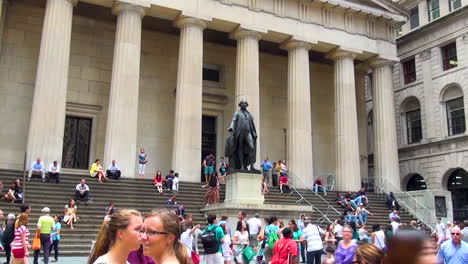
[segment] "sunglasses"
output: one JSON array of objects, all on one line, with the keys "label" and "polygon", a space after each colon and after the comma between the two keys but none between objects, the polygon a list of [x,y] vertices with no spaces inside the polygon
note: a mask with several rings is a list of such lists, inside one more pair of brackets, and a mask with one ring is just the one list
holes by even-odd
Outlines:
[{"label": "sunglasses", "polygon": [[460,233],[451,233],[452,236],[459,236],[462,234]]}]

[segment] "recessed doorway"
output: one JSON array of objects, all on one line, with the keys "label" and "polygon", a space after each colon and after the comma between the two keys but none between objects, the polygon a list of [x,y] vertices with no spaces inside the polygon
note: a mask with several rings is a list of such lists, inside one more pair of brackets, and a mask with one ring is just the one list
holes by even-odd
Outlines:
[{"label": "recessed doorway", "polygon": [[[201,163],[207,155],[211,154],[216,155],[217,151],[217,116],[212,116],[202,115],[202,148]],[[202,165],[201,176],[201,182],[205,182],[205,177],[203,167]],[[215,170],[216,172],[216,167]]]},{"label": "recessed doorway", "polygon": [[81,169],[88,169],[89,165],[89,159],[92,125],[92,118],[87,118],[72,116],[66,116],[63,146],[62,159],[62,167],[66,168]]}]

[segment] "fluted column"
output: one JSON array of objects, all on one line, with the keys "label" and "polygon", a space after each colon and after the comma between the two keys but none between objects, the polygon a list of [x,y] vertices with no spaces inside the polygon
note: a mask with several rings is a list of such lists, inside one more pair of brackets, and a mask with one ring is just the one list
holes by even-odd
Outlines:
[{"label": "fluted column", "polygon": [[180,38],[178,64],[178,71],[176,97],[175,121],[172,161],[172,168],[180,174],[181,179],[185,181],[200,182],[201,143],[202,115],[202,80],[203,58],[203,31],[207,24],[203,20],[189,17],[184,17],[176,20],[175,25],[180,28]]},{"label": "fluted column", "polygon": [[237,40],[236,74],[235,91],[235,109],[238,109],[237,104],[243,99],[247,99],[249,106],[248,110],[252,113],[258,138],[257,139],[256,164],[259,164],[259,161],[263,160],[260,149],[261,145],[260,138],[261,138],[260,123],[260,98],[259,75],[259,41],[261,37],[261,33],[255,31],[239,28],[231,34],[231,37]]},{"label": "fluted column", "polygon": [[313,167],[311,111],[310,88],[309,56],[308,52],[311,47],[310,43],[292,40],[284,44],[282,47],[288,50],[288,98],[287,105],[288,109],[287,146],[287,160],[289,167],[290,176],[294,178],[299,178],[305,183],[309,183],[313,182]]},{"label": "fluted column", "polygon": [[370,63],[373,73],[373,83],[372,83],[374,107],[373,111],[374,133],[374,171],[376,186],[380,187],[383,186],[386,191],[398,191],[400,187],[399,164],[398,159],[395,116],[394,101],[394,92],[392,82],[393,73],[392,70],[393,61],[378,59]]},{"label": "fluted column", "polygon": [[136,5],[125,3],[117,3],[113,9],[113,13],[118,15],[117,22],[114,50],[113,64],[106,132],[104,155],[104,165],[107,166],[112,160],[116,160],[121,169],[123,177],[135,177],[136,156],[137,150],[137,133],[140,67],[141,35],[142,19],[145,14],[145,9]]},{"label": "fluted column", "polygon": [[45,164],[54,160],[61,162],[62,154],[68,79],[71,35],[73,11],[73,6],[78,1],[64,0],[48,0],[46,5],[36,77],[34,94],[31,115],[27,147],[27,166],[38,157],[41,157]]},{"label": "fluted column", "polygon": [[334,76],[335,98],[335,127],[336,149],[336,188],[341,191],[356,190],[360,188],[360,174],[359,147],[357,119],[354,62],[355,54],[347,51],[339,50],[329,56],[334,60]]},{"label": "fluted column", "polygon": [[369,69],[361,65],[355,68],[356,97],[357,118],[358,126],[359,147],[360,163],[360,170],[361,180],[368,178],[368,163],[367,156],[368,152],[367,145],[367,123],[366,100],[366,76]]}]

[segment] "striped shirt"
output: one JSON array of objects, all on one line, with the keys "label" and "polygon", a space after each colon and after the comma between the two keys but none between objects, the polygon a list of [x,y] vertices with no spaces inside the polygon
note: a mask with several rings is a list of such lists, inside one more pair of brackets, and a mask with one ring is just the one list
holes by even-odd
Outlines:
[{"label": "striped shirt", "polygon": [[16,228],[14,233],[15,235],[15,237],[12,244],[12,249],[19,249],[23,248],[23,246],[21,238],[21,234],[25,234],[26,240],[26,242],[29,246],[28,236],[29,238],[30,233],[26,226],[22,225],[18,228]]}]

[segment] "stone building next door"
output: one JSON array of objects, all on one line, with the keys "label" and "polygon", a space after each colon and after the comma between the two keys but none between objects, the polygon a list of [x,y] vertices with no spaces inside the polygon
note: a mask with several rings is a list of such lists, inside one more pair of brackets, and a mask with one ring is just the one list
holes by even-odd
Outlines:
[{"label": "stone building next door", "polygon": [[83,169],[89,169],[89,163],[90,143],[91,137],[92,119],[72,116],[66,116],[65,126],[63,147],[62,158],[62,167],[66,168]]}]

